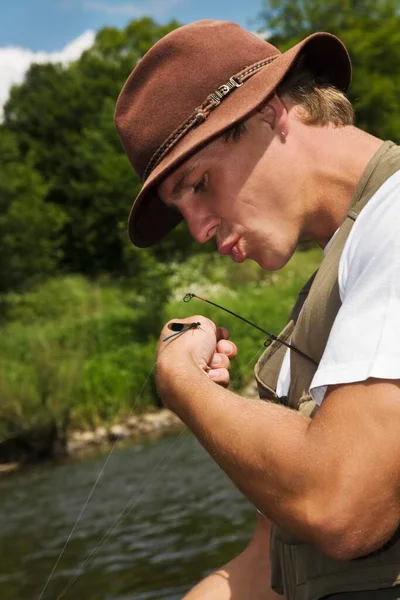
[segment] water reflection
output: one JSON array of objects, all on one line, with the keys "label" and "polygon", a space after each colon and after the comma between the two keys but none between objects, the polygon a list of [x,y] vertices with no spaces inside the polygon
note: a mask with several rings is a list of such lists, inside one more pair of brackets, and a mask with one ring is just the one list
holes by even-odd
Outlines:
[{"label": "water reflection", "polygon": [[[107,538],[63,598],[85,600],[178,600],[191,585],[217,566],[239,553],[249,539],[255,520],[254,511],[191,435],[187,434],[176,441],[172,438],[117,450],[113,454],[99,483],[42,599],[55,600],[98,544]],[[80,462],[74,461],[55,467],[38,468],[0,480],[0,600],[37,600],[105,461],[105,455],[98,455]],[[123,510],[124,519],[115,522]]]}]

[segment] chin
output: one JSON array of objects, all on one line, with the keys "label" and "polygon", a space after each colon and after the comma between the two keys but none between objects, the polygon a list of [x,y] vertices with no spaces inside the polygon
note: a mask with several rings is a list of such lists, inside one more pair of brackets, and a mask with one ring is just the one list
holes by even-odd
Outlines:
[{"label": "chin", "polygon": [[260,258],[253,258],[259,265],[263,269],[267,271],[277,271],[283,268],[288,262],[294,253],[294,249],[291,253],[285,254],[277,254],[273,255],[269,253],[265,256],[261,256]]}]

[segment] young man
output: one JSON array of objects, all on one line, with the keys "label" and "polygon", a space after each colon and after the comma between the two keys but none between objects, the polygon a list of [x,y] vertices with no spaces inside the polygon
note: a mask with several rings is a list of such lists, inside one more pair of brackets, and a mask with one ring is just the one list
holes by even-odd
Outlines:
[{"label": "young man", "polygon": [[[230,360],[237,351],[224,330],[200,315],[184,322],[200,321],[203,326],[158,347],[157,382],[164,403],[182,418],[221,467],[261,513],[254,537],[245,552],[189,592],[188,599],[277,599],[270,587],[290,600],[400,598],[400,544],[398,533],[400,513],[400,304],[400,149],[354,127],[352,109],[344,94],[350,82],[350,60],[341,42],[328,34],[315,34],[284,53],[231,23],[204,21],[180,28],[159,41],[138,64],[122,90],[116,109],[116,123],[126,151],[144,185],[132,208],[128,227],[132,242],[141,247],[153,245],[183,218],[199,244],[214,237],[219,251],[238,262],[253,258],[263,269],[278,270],[290,259],[300,238],[313,238],[326,254],[317,275],[302,291],[289,323],[279,338],[292,344],[289,351],[279,341],[272,344],[257,364],[256,375],[263,401],[247,400],[227,390]],[[267,565],[269,522],[273,523],[271,539],[271,582]],[[160,340],[169,334],[165,327]]]}]

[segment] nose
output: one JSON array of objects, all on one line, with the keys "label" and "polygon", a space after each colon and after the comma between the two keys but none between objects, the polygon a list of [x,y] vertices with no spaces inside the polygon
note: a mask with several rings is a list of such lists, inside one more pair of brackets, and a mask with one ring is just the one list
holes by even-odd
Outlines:
[{"label": "nose", "polygon": [[198,209],[196,210],[190,211],[190,214],[183,214],[185,220],[191,235],[198,243],[205,243],[214,237],[216,233],[219,222],[219,218],[217,216]]}]

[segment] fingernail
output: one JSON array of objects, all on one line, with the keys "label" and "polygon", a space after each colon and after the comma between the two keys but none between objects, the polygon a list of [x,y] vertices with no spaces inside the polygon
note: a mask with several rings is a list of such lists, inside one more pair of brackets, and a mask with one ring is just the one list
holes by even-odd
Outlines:
[{"label": "fingernail", "polygon": [[218,370],[212,370],[208,371],[208,376],[212,379],[219,379],[220,373],[220,371]]},{"label": "fingernail", "polygon": [[231,352],[232,348],[232,346],[230,342],[219,341],[219,349],[222,350],[227,353]]},{"label": "fingernail", "polygon": [[219,355],[215,355],[212,360],[212,365],[217,365],[221,364],[222,359],[221,358]]}]

